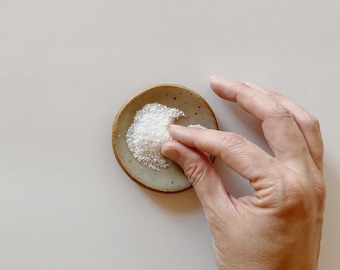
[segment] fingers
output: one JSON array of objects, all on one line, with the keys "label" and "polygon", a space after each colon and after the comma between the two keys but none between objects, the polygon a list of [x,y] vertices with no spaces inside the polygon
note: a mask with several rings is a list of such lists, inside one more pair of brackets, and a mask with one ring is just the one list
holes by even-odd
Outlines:
[{"label": "fingers", "polygon": [[314,145],[308,145],[303,132],[297,122],[294,115],[301,113],[294,108],[292,113],[287,107],[283,105],[281,101],[269,94],[258,86],[253,85],[227,81],[219,78],[213,77],[210,82],[211,87],[217,95],[225,99],[236,102],[245,110],[261,121],[264,135],[276,158],[292,168],[296,170],[306,170],[306,164],[316,163],[320,165],[320,162],[315,162],[311,157],[309,149],[315,147],[319,146],[317,138],[311,139],[307,142]]},{"label": "fingers", "polygon": [[266,90],[255,84],[251,83],[245,83],[252,88],[260,91],[270,96],[280,103],[285,107],[291,112],[301,131],[308,145],[309,151],[312,156],[315,163],[319,170],[322,171],[323,165],[323,143],[322,138],[319,121],[312,115],[303,109],[303,108],[292,101],[275,92]]},{"label": "fingers", "polygon": [[[222,182],[220,177],[205,154],[202,153],[196,150],[191,149],[176,141],[169,141],[162,146],[162,154],[174,161],[182,168],[188,179],[192,184],[204,208],[213,210],[214,207],[221,204],[230,205],[230,201],[231,199]],[[207,214],[213,211],[206,211]]]},{"label": "fingers", "polygon": [[[248,180],[254,189],[256,198],[262,198],[265,191],[272,186],[271,179],[276,179],[282,175],[278,175],[282,167],[277,160],[265,152],[260,148],[243,137],[237,134],[215,130],[194,128],[189,128],[177,125],[172,125],[169,129],[169,131],[174,140],[190,148],[194,148],[220,158],[232,169]],[[181,167],[187,157],[187,156],[178,157],[174,154],[168,158],[172,158],[175,157]],[[192,157],[189,161],[192,167],[194,163]],[[183,156],[184,151],[177,152],[178,155],[182,154]]]}]

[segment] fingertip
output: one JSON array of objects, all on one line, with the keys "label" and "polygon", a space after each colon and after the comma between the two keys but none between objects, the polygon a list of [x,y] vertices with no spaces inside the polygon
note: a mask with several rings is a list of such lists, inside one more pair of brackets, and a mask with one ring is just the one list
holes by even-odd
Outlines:
[{"label": "fingertip", "polygon": [[[215,206],[220,204],[222,200],[226,200],[230,197],[219,175],[210,162],[203,154],[188,147],[175,140],[171,140],[163,144],[161,152],[164,156],[172,160],[181,167],[196,191],[198,197],[202,204],[203,208],[210,210],[215,208]],[[229,201],[226,201],[227,204]]]},{"label": "fingertip", "polygon": [[217,82],[221,80],[225,80],[220,76],[214,75],[212,75],[210,79],[210,81],[214,82],[215,80]]},{"label": "fingertip", "polygon": [[215,94],[222,98],[230,100],[233,99],[233,96],[231,92],[230,91],[232,87],[231,86],[231,82],[221,77],[216,76],[212,76],[210,80],[210,85],[211,89],[215,92]]},{"label": "fingertip", "polygon": [[173,141],[167,141],[169,142],[165,142],[162,146],[161,150],[161,154],[166,157],[170,158],[169,156],[171,155],[171,151],[173,151]]},{"label": "fingertip", "polygon": [[212,83],[216,81],[217,79],[218,81],[218,76],[212,75],[210,79],[210,83]]},{"label": "fingertip", "polygon": [[221,85],[224,79],[218,76],[213,76],[215,75],[211,76],[209,83],[211,88],[214,90],[215,89],[220,85]]},{"label": "fingertip", "polygon": [[189,128],[181,125],[180,125],[173,124],[169,126],[168,130],[171,136],[176,140],[182,137],[187,132]]},{"label": "fingertip", "polygon": [[161,149],[161,154],[167,158],[168,158],[180,165],[183,160],[183,156],[185,156],[186,147],[177,141],[176,140],[172,140],[165,143],[164,143]]}]

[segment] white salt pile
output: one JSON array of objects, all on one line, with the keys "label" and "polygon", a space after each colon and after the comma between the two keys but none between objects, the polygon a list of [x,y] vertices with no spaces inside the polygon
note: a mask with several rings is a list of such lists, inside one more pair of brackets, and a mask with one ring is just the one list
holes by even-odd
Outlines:
[{"label": "white salt pile", "polygon": [[168,167],[169,165],[164,157],[161,153],[161,148],[164,143],[172,139],[168,131],[168,127],[177,119],[185,116],[184,112],[176,108],[171,108],[158,103],[151,103],[145,105],[141,110],[137,111],[132,124],[129,128],[126,135],[126,141],[129,149],[132,153],[134,158],[144,165],[154,170],[159,171]]}]

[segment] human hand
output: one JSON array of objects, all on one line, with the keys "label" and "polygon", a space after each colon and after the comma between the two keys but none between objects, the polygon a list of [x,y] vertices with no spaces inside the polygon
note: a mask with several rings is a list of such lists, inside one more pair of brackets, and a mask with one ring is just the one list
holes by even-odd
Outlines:
[{"label": "human hand", "polygon": [[[325,187],[322,174],[323,145],[318,120],[291,101],[273,92],[265,90],[255,85],[232,82],[213,77],[210,82],[211,87],[221,98],[238,103],[242,108],[262,122],[263,133],[274,155],[270,155],[240,135],[230,132],[210,130],[173,125],[168,129],[174,140],[163,145],[162,154],[179,164],[193,186],[200,200],[212,233],[214,250],[219,269],[253,269],[269,270],[280,269],[317,269],[325,200]],[[222,159],[225,164],[249,181],[254,190],[254,195],[235,198],[229,194],[222,182],[220,176],[204,153],[208,153]]]}]

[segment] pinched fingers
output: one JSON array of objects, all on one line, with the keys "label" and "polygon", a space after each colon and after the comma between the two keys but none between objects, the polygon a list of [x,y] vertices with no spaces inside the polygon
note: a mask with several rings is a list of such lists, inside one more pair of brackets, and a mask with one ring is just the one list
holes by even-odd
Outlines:
[{"label": "pinched fingers", "polygon": [[[259,199],[264,203],[270,198],[268,191],[276,185],[272,180],[280,178],[284,169],[278,161],[256,145],[250,142],[240,135],[229,132],[208,129],[190,128],[177,125],[173,125],[168,129],[173,139],[189,148],[198,149],[199,151],[206,152],[223,160],[225,164],[242,176],[250,181],[255,193],[255,197]],[[183,168],[183,163],[187,158],[181,150],[182,156],[177,157],[174,155],[168,157],[172,159],[175,157],[178,161],[174,160]],[[194,163],[192,157],[189,161]]]},{"label": "pinched fingers", "polygon": [[205,154],[201,152],[188,147],[176,141],[169,141],[162,146],[162,154],[167,157],[176,162],[183,170],[188,179],[192,184],[205,210],[210,209],[212,210],[205,213],[208,214],[212,211],[213,213],[216,205],[225,204],[226,206],[230,205],[230,201],[231,199],[223,184],[219,175],[215,170],[210,161]]}]

